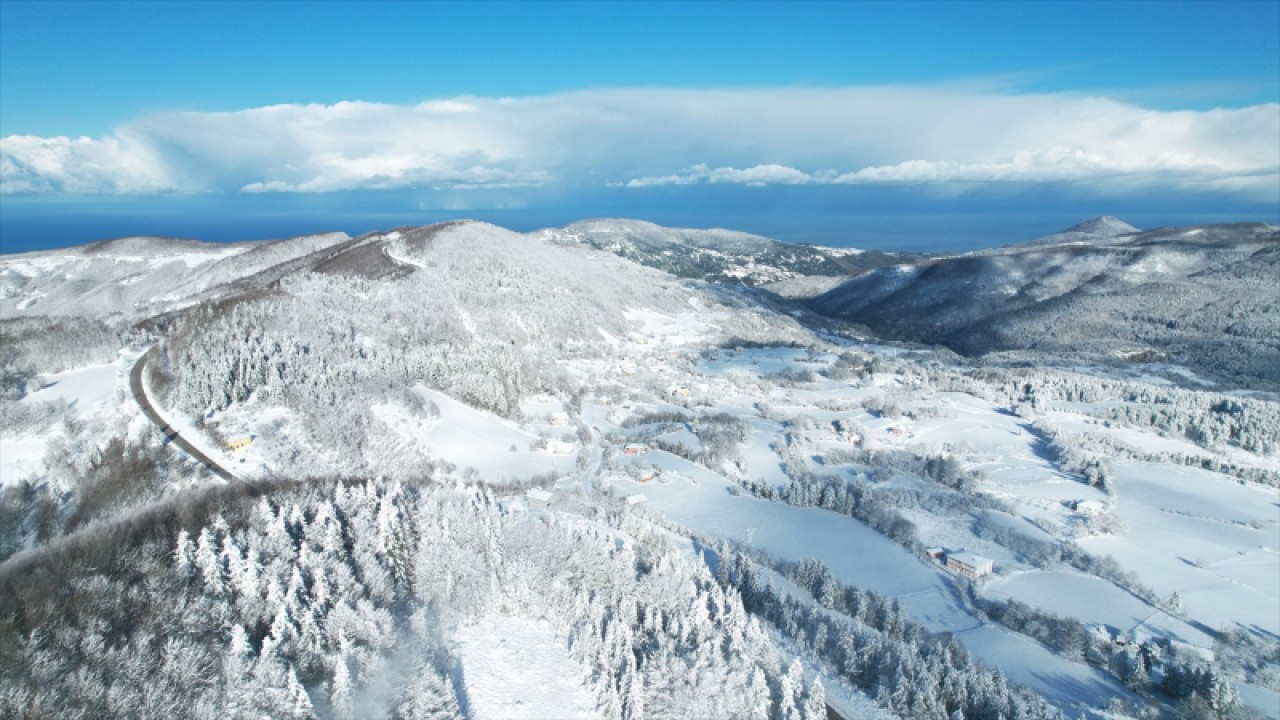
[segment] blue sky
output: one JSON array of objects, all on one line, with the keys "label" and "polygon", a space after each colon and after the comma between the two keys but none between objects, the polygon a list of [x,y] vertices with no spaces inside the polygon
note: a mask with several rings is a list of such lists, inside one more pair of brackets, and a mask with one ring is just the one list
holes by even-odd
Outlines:
[{"label": "blue sky", "polygon": [[0,2],[0,244],[5,252],[139,232],[219,239],[268,237],[333,228],[352,232],[458,216],[482,217],[520,230],[600,215],[624,215],[674,224],[733,227],[801,241],[926,249],[1027,240],[1093,214],[1117,214],[1139,225],[1246,219],[1280,222],[1280,2],[938,3],[201,3]]}]

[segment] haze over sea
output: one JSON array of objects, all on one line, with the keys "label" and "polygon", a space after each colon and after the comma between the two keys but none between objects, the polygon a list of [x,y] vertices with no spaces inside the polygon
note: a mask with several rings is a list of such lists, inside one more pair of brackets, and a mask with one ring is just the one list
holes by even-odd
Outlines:
[{"label": "haze over sea", "polygon": [[1118,209],[1105,203],[1046,208],[968,207],[959,202],[927,207],[815,207],[808,203],[792,209],[727,207],[712,213],[701,207],[676,202],[664,207],[639,208],[608,205],[516,208],[418,209],[362,207],[358,198],[346,198],[350,206],[333,198],[301,198],[308,203],[288,202],[296,198],[281,196],[260,199],[255,208],[207,207],[207,198],[169,198],[165,204],[105,202],[6,204],[0,222],[0,252],[9,253],[66,247],[109,238],[146,235],[228,242],[275,239],[336,230],[355,236],[371,231],[464,218],[477,219],[522,232],[598,217],[621,217],[646,220],[670,227],[723,228],[754,233],[789,242],[892,251],[942,253],[961,252],[1025,242],[1065,229],[1092,215],[1112,214],[1142,229],[1209,223],[1259,221],[1280,224],[1280,220],[1266,208]]}]

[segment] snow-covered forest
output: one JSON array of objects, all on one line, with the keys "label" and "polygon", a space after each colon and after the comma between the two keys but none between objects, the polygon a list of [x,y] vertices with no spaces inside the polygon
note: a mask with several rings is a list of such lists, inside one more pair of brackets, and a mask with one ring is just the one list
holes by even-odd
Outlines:
[{"label": "snow-covered forest", "polygon": [[[225,247],[147,238],[0,259],[0,716],[483,718],[489,717],[1028,718],[1280,717],[1280,406],[1265,373],[1235,384],[1252,360],[1215,375],[1171,344],[1148,356],[1045,347],[962,356],[945,348],[877,339],[806,298],[785,298],[754,286],[850,271],[848,255],[731,233],[676,231],[617,220],[522,235],[476,222]],[[1209,230],[1215,257],[1229,256],[1229,230]],[[1174,232],[1183,259],[1196,249]]]}]

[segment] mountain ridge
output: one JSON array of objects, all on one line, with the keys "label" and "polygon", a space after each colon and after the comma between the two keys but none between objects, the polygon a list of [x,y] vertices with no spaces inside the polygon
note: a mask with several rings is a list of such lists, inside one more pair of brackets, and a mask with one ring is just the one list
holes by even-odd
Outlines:
[{"label": "mountain ridge", "polygon": [[721,229],[668,228],[644,221],[613,219],[594,219],[571,224],[562,228],[548,228],[531,233],[556,244],[581,245],[616,254],[634,262],[659,269],[680,277],[702,279],[718,283],[760,286],[804,276],[834,277],[857,274],[873,267],[879,267],[919,255],[790,243],[743,232]]},{"label": "mountain ridge", "polygon": [[1280,297],[1273,282],[1265,282],[1264,276],[1280,277],[1280,229],[1258,223],[1156,229],[1107,237],[1096,242],[1038,243],[958,256],[930,258],[893,268],[870,271],[812,299],[806,306],[817,313],[862,324],[883,337],[944,346],[977,357],[995,351],[1034,350],[1102,355],[1150,350],[1213,374],[1274,384],[1280,381]]}]

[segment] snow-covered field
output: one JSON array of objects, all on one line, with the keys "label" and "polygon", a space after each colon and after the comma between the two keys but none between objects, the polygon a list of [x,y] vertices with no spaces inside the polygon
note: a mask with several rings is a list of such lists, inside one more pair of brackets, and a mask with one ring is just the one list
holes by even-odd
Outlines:
[{"label": "snow-covered field", "polygon": [[400,432],[408,432],[426,455],[448,461],[460,468],[475,468],[483,476],[497,482],[506,479],[519,480],[551,472],[566,473],[574,467],[575,454],[531,449],[540,436],[521,429],[513,423],[486,412],[474,409],[436,391],[419,388],[415,391],[435,403],[439,410],[439,417],[421,424],[415,429],[406,429],[407,418],[393,420],[389,423]]},{"label": "snow-covered field", "polygon": [[651,452],[646,459],[663,470],[663,482],[638,483],[628,480],[616,481],[619,495],[645,494],[648,506],[686,527],[707,535],[739,542],[790,562],[813,558],[823,561],[840,581],[899,599],[915,619],[934,632],[954,632],[975,657],[1064,705],[1100,705],[1111,697],[1126,694],[1119,685],[1092,668],[1060,658],[1042,646],[1001,627],[983,623],[961,607],[946,576],[903,548],[854,519],[816,508],[802,508],[728,493],[729,483],[709,471],[665,453]]},{"label": "snow-covered field", "polygon": [[1240,484],[1231,478],[1202,470],[1133,462],[1116,462],[1116,514],[1126,529],[1122,535],[1087,538],[1080,544],[1092,552],[1112,555],[1127,569],[1135,572],[1162,597],[1178,593],[1189,615],[1216,630],[1236,624],[1280,635],[1280,497],[1275,490]]},{"label": "snow-covered field", "polygon": [[599,717],[589,685],[589,673],[570,657],[565,638],[559,636],[547,621],[490,614],[475,623],[457,628],[451,636],[451,652],[456,659],[454,683],[463,690],[459,695],[465,716],[477,720],[544,720],[550,718],[574,719]]},{"label": "snow-covered field", "polygon": [[1214,640],[1202,630],[1159,610],[1154,610],[1140,599],[1108,582],[1093,576],[1063,571],[1026,571],[988,582],[984,588],[984,594],[991,597],[1015,599],[1057,614],[1075,618],[1087,624],[1107,626],[1123,632],[1144,631],[1148,636],[1163,637],[1202,647],[1211,647]]},{"label": "snow-covered field", "polygon": [[[133,358],[122,355],[120,359],[110,364],[97,365],[40,377],[43,388],[27,395],[20,402],[29,406],[45,403],[66,403],[66,417],[81,422],[103,420],[112,415],[120,406],[122,393],[127,394],[128,373]],[[51,442],[67,435],[59,422],[43,430],[11,432],[6,428],[0,428],[0,487],[8,487],[27,479],[39,479],[45,469],[44,458]]]},{"label": "snow-covered field", "polygon": [[[790,482],[776,447],[787,425],[778,418],[808,417],[823,427],[835,420],[850,420],[867,432],[859,446],[956,455],[967,468],[986,473],[976,490],[1005,504],[1011,515],[989,510],[989,521],[1028,538],[1050,543],[1069,536],[1081,517],[1068,504],[1095,500],[1118,519],[1118,534],[1088,536],[1080,543],[1087,551],[1114,557],[1164,598],[1179,591],[1187,618],[1175,617],[1108,581],[1067,568],[1036,570],[1010,551],[973,535],[967,523],[911,510],[922,542],[990,554],[1003,575],[980,586],[984,597],[1011,599],[1091,625],[1103,625],[1209,649],[1214,639],[1206,630],[1238,624],[1274,633],[1280,620],[1276,493],[1216,474],[1154,464],[1116,462],[1110,495],[1061,470],[1031,422],[992,402],[963,392],[915,393],[897,377],[879,376],[860,382],[833,381],[805,373],[821,370],[831,359],[785,348],[730,349],[697,364],[686,382],[696,387],[727,379],[735,383],[760,383],[752,394],[712,393],[695,397],[699,413],[729,413],[745,421],[749,439],[740,447],[741,469],[748,477],[780,487]],[[824,510],[765,501],[737,491],[731,478],[669,453],[651,450],[646,456],[616,459],[615,465],[653,467],[657,478],[641,483],[632,472],[612,476],[613,492],[620,497],[644,494],[646,507],[700,534],[735,541],[789,561],[819,558],[840,581],[900,599],[913,617],[933,630],[953,632],[977,658],[1049,697],[1061,707],[1098,707],[1114,697],[1134,699],[1116,678],[1081,661],[1065,660],[1030,638],[978,618],[958,601],[950,576],[856,520]],[[1141,428],[1114,426],[1127,443],[1154,451],[1185,450],[1189,443],[1173,441]],[[895,418],[863,408],[866,401],[889,394],[909,398],[913,411]],[[849,447],[824,431],[808,431],[817,448]],[[694,448],[685,429],[658,437]],[[636,407],[633,411],[666,411],[658,405]],[[842,466],[817,467],[828,473]]]}]

